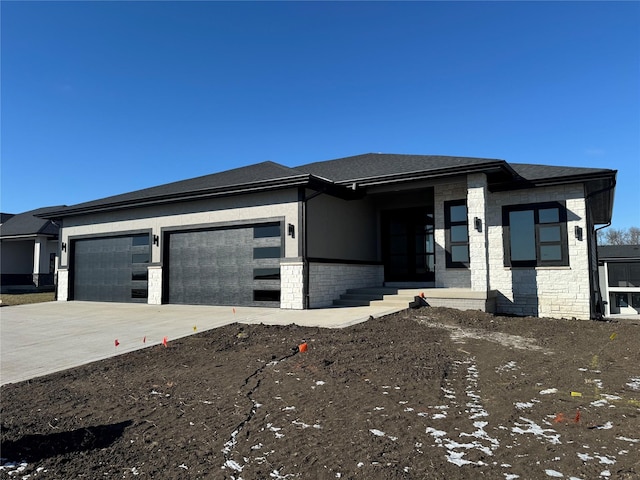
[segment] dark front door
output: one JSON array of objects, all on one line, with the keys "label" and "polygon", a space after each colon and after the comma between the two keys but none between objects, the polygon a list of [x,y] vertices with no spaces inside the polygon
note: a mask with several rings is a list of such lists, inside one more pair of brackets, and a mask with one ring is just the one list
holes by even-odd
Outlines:
[{"label": "dark front door", "polygon": [[383,260],[385,268],[385,281],[405,282],[434,281],[435,252],[434,245],[434,227],[433,214],[424,208],[417,208],[382,211],[382,238]]}]

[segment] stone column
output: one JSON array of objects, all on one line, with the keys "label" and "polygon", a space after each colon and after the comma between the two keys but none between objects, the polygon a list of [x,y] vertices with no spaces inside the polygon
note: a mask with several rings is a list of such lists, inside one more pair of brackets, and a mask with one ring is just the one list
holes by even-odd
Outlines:
[{"label": "stone column", "polygon": [[467,196],[469,239],[470,271],[471,277],[471,288],[475,291],[487,291],[489,286],[488,249],[486,215],[487,193],[487,178],[485,174],[481,173],[467,175]]},{"label": "stone column", "polygon": [[162,265],[149,265],[148,268],[148,304],[156,305],[160,305],[162,302]]},{"label": "stone column", "polygon": [[285,258],[280,261],[281,283],[281,298],[280,305],[282,309],[293,309],[300,310],[304,309],[304,264],[301,258],[293,258],[289,259]]}]

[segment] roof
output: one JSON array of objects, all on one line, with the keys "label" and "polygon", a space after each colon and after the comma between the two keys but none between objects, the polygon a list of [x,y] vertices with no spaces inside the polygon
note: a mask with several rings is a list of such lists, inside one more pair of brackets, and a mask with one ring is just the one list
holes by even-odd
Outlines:
[{"label": "roof", "polygon": [[379,153],[369,153],[360,155],[302,165],[296,168],[322,178],[329,179],[334,182],[345,184],[358,183],[366,185],[388,181],[393,178],[400,179],[410,178],[415,179],[416,175],[423,175],[432,177],[437,173],[444,174],[467,173],[472,169],[485,170],[492,168],[511,169],[504,160],[463,157],[420,155],[387,154]]},{"label": "roof", "polygon": [[595,203],[601,211],[594,214],[596,223],[607,223],[610,219],[613,199],[612,192],[616,174],[615,170],[521,164],[510,164],[503,160],[468,157],[368,153],[338,159],[310,163],[292,168],[269,161],[217,173],[158,186],[78,204],[47,213],[46,218],[62,218],[67,216],[197,199],[294,187],[312,188],[345,198],[364,194],[367,186],[386,184],[466,174],[477,172],[487,173],[490,190],[507,190],[562,183],[590,182],[587,192],[607,192]]},{"label": "roof", "polygon": [[602,246],[598,246],[598,256],[600,261],[609,260],[617,261],[633,259],[640,260],[640,245],[604,245]]},{"label": "roof", "polygon": [[59,210],[65,206],[56,206],[52,207],[45,207],[14,215],[0,225],[0,238],[22,237],[40,235],[52,236],[54,237],[58,235],[59,227],[50,220],[38,217],[35,215],[45,215],[51,212]]}]

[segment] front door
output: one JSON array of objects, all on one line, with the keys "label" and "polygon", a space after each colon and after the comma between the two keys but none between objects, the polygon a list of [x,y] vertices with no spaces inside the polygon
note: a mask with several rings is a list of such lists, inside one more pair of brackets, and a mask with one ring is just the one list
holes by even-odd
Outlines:
[{"label": "front door", "polygon": [[385,273],[385,281],[394,282],[430,282],[435,280],[434,222],[432,213],[426,207],[392,210],[382,212],[382,248]]}]

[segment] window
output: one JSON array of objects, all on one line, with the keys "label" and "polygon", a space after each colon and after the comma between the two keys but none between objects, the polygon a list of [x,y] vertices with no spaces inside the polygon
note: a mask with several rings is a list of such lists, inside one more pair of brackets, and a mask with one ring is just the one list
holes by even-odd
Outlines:
[{"label": "window", "polygon": [[253,300],[257,302],[279,302],[281,293],[280,290],[253,290]]},{"label": "window", "polygon": [[253,272],[254,280],[280,280],[281,278],[280,267],[276,267],[274,268],[254,268]]},{"label": "window", "polygon": [[281,249],[278,245],[278,247],[254,247],[253,254],[253,258],[256,259],[277,258],[281,258]]},{"label": "window", "polygon": [[567,246],[566,211],[564,206],[557,202],[551,203],[507,206],[503,207],[503,229],[505,252],[505,266],[522,267],[549,266],[569,266]]},{"label": "window", "polygon": [[457,201],[445,202],[446,254],[446,264],[447,268],[469,268],[469,242],[468,229],[467,208],[465,200],[459,200]]},{"label": "window", "polygon": [[260,238],[281,237],[280,224],[267,224],[254,227],[254,238]]},{"label": "window", "polygon": [[614,287],[640,287],[640,262],[636,262],[614,263],[608,263],[608,276],[609,286]]}]

